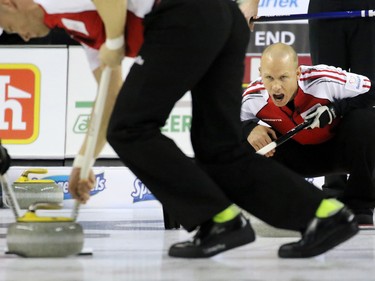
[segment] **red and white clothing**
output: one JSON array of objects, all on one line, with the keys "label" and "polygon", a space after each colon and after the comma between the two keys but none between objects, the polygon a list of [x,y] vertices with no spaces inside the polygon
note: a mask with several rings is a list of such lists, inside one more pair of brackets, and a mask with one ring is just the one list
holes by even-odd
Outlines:
[{"label": "red and white clothing", "polygon": [[[298,81],[298,88],[297,93],[293,101],[294,104],[293,109],[287,106],[279,107],[274,104],[263,84],[261,77],[250,84],[243,94],[243,101],[241,111],[241,121],[251,121],[255,124],[261,120],[269,125],[280,134],[284,134],[295,126],[303,121],[305,116],[316,109],[318,105],[326,105],[332,103],[336,104],[347,98],[352,98],[367,93],[371,87],[371,82],[367,77],[352,73],[347,72],[339,68],[325,65],[317,65],[313,66],[301,66],[301,74]],[[301,144],[318,144],[326,141],[333,136],[333,128],[339,123],[338,119],[331,124],[323,128],[316,128],[312,130],[304,130],[294,136],[294,139]]]},{"label": "red and white clothing", "polygon": [[[98,51],[100,47],[105,41],[106,37],[105,32],[104,25],[91,0],[64,0],[60,1],[54,0],[34,0],[45,11],[44,22],[49,28],[62,28],[84,47],[88,57],[90,65],[92,70],[96,69],[99,65]],[[155,0],[128,0],[127,14],[125,35],[126,49],[126,56],[133,57],[137,54],[139,49],[143,42],[143,19],[146,14],[150,12],[153,7]]]}]

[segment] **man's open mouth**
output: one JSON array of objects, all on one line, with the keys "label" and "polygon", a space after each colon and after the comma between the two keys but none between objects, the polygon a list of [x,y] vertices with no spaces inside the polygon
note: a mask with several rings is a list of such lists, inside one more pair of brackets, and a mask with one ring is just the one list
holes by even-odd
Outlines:
[{"label": "man's open mouth", "polygon": [[276,101],[282,101],[285,95],[283,94],[273,94],[273,99]]}]

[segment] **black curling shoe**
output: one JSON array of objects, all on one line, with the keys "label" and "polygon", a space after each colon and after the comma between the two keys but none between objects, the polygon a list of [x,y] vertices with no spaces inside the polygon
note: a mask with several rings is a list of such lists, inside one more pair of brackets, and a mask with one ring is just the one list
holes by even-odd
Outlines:
[{"label": "black curling shoe", "polygon": [[255,234],[248,220],[247,221],[241,213],[233,219],[224,223],[216,223],[212,221],[206,223],[201,226],[196,234],[191,241],[177,243],[171,246],[169,250],[169,256],[184,258],[205,258],[213,256],[217,254],[249,243],[255,241]]},{"label": "black curling shoe", "polygon": [[319,255],[331,249],[352,237],[359,231],[358,225],[354,215],[347,207],[343,207],[338,213],[327,218],[320,219],[315,217],[308,226],[300,241],[283,245],[279,249],[279,257],[284,258],[305,258]]}]

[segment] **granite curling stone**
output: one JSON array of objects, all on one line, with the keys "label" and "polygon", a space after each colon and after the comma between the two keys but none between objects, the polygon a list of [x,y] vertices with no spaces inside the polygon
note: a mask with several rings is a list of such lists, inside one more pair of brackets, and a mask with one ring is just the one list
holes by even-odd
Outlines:
[{"label": "granite curling stone", "polygon": [[20,178],[17,179],[12,185],[13,190],[16,198],[21,209],[26,209],[32,204],[40,202],[62,204],[64,197],[63,189],[54,181],[50,179],[29,179],[29,174],[43,174],[49,172],[45,169],[36,168],[38,169],[29,169],[23,172]]},{"label": "granite curling stone", "polygon": [[45,204],[36,204],[31,206],[24,216],[18,218],[16,223],[9,224],[7,235],[7,241],[8,253],[26,257],[64,257],[79,254],[82,250],[84,242],[84,236],[82,226],[69,217],[49,217],[39,216],[35,213],[37,209],[50,209],[57,205]]}]

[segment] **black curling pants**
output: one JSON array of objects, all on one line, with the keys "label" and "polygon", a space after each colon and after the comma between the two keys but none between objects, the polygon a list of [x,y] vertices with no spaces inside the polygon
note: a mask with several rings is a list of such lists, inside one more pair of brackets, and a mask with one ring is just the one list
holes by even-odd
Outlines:
[{"label": "black curling pants", "polygon": [[[373,80],[375,79],[375,18],[345,18],[341,19],[309,20],[309,35],[311,56],[313,65],[320,64],[325,64],[343,68],[345,70],[364,75]],[[375,10],[375,0],[311,0],[309,3],[309,13],[363,10]],[[325,176],[325,187],[332,189],[341,189],[345,187],[346,183],[346,175]]]},{"label": "black curling pants", "polygon": [[[245,53],[249,38],[249,31],[246,21],[234,1],[226,0],[164,0],[145,18],[145,40],[139,54],[125,81],[118,98],[111,118],[107,137],[109,142],[121,159],[132,171],[151,191],[171,214],[190,232],[233,203],[237,204],[259,218],[275,226],[298,230],[303,229],[312,218],[323,197],[321,191],[308,183],[301,177],[275,162],[254,154],[250,156],[241,142],[241,130],[240,113]],[[160,130],[168,117],[174,105],[188,90],[192,91],[193,118],[191,130],[191,139],[195,155],[195,162],[185,156],[172,140],[163,135]]]},{"label": "black curling pants", "polygon": [[292,140],[287,142],[276,149],[276,153],[274,159],[304,176],[309,177],[328,175],[343,173],[349,174],[348,180],[342,194],[338,198],[353,209],[375,208],[375,148],[375,112],[371,109],[356,109],[345,115],[341,123],[337,128],[336,134],[334,138],[322,144],[314,145],[302,145]]}]

